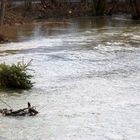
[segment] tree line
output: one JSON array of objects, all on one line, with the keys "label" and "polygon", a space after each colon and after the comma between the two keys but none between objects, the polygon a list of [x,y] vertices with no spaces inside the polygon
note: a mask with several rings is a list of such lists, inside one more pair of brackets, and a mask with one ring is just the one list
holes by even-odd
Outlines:
[{"label": "tree line", "polygon": [[[112,3],[112,7],[110,8],[106,14],[111,15],[113,14],[113,10],[115,9],[117,4],[120,2],[122,2],[122,0],[90,0],[92,1],[84,0],[78,0],[80,1],[75,0],[75,2],[83,3],[84,4],[88,3],[88,4],[90,3],[91,8],[92,6],[92,15],[95,16],[103,16],[105,13],[107,4],[110,3]],[[139,19],[140,17],[140,0],[124,0],[126,4],[127,4],[130,9],[130,13],[131,13],[133,19]],[[54,7],[58,5],[60,5],[65,2],[65,3],[72,2],[69,0],[38,0],[38,3],[39,1],[43,9],[47,8],[45,9],[47,9],[49,5],[50,4],[54,6]],[[0,25],[3,25],[4,17],[6,11],[5,8],[7,4],[11,4],[14,0],[0,0]],[[33,2],[35,1],[31,0],[23,0],[25,9],[26,10],[30,11],[32,8]]]}]

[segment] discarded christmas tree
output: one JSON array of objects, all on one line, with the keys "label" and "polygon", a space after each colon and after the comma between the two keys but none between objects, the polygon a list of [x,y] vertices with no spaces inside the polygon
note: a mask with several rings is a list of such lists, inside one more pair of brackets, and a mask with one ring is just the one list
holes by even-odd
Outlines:
[{"label": "discarded christmas tree", "polygon": [[33,76],[27,73],[28,67],[30,65],[31,61],[30,62],[26,64],[22,61],[23,62],[19,62],[16,64],[9,65],[4,63],[0,64],[0,87],[2,88],[17,89],[28,89],[32,88],[33,84],[31,81],[31,79]]}]

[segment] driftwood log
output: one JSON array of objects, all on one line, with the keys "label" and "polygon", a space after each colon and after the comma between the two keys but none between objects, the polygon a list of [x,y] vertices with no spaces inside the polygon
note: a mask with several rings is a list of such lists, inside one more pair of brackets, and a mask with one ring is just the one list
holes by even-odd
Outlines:
[{"label": "driftwood log", "polygon": [[13,109],[8,110],[7,108],[3,109],[0,109],[0,113],[4,116],[34,116],[38,114],[39,113],[34,107],[33,108],[29,102],[28,103],[28,107],[26,108],[21,109],[17,110],[13,110]]}]

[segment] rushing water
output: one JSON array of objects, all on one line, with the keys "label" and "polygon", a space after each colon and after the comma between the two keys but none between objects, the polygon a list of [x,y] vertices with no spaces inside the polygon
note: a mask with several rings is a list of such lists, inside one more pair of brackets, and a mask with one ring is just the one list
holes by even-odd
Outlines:
[{"label": "rushing water", "polygon": [[[12,43],[0,45],[0,62],[15,63],[24,58],[26,62],[33,58],[32,65],[29,67],[34,71],[30,71],[34,76],[33,80],[35,83],[33,89],[29,91],[0,91],[0,98],[8,103],[12,107],[17,109],[25,106],[29,100],[34,105],[36,105],[40,113],[34,117],[6,117],[0,116],[0,140],[140,140],[140,21],[135,22],[130,20],[119,17],[113,18],[102,18],[91,19],[87,18],[81,19],[73,19],[63,22],[57,22],[53,24],[49,24],[46,22],[36,24],[26,25],[18,27],[12,27],[9,29],[3,31],[11,37]],[[0,108],[6,107],[1,101],[0,103]]]}]

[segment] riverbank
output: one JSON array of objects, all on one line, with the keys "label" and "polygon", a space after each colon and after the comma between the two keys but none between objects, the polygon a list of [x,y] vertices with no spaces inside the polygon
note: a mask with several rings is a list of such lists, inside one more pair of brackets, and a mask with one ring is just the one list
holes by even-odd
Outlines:
[{"label": "riverbank", "polygon": [[[22,4],[20,5],[13,5],[7,10],[5,17],[4,24],[7,25],[19,25],[30,22],[34,21],[47,20],[51,18],[61,18],[65,19],[79,17],[85,17],[89,16],[89,17],[94,15],[93,12],[93,8],[91,3],[84,3],[86,2],[81,3],[77,2],[71,3],[59,3],[55,4],[51,3],[47,2],[49,3],[33,3],[31,7],[24,7],[26,6]],[[107,3],[106,8],[104,12],[104,15],[121,14],[130,14],[130,8],[128,4],[126,3],[116,3],[116,4],[114,7],[114,3],[109,2],[111,3]]]},{"label": "riverbank", "polygon": [[[31,7],[25,7],[23,4],[19,5],[12,5],[11,7],[7,7],[4,21],[4,26],[19,26],[24,24],[43,21],[46,25],[50,26],[60,25],[64,25],[68,24],[67,19],[81,17],[89,17],[93,16],[93,11],[92,13],[93,8],[91,3],[78,3],[74,2],[76,3],[59,3],[55,4],[49,3],[45,4],[39,3],[33,3]],[[114,14],[130,14],[130,7],[128,3],[121,2],[116,4],[109,2],[111,3],[107,3],[105,11],[104,10],[104,15],[108,15],[110,16]],[[0,30],[0,34],[3,34],[3,26]],[[58,19],[58,22],[54,22],[54,19]],[[0,40],[0,42],[2,41],[3,43],[3,40]]]},{"label": "riverbank", "polygon": [[[0,26],[0,43],[6,43],[7,41],[7,32],[6,35],[4,29],[8,30],[7,27],[12,26],[12,28],[15,26],[20,26],[26,24],[41,22],[44,22],[45,26],[47,27],[59,25],[59,26],[64,25],[64,26],[69,25],[69,21],[68,23],[67,19],[74,17],[91,16],[90,11],[90,5],[85,5],[76,3],[74,4],[66,4],[54,6],[49,6],[46,10],[41,4],[35,3],[34,2],[31,9],[25,9],[24,5],[16,5],[18,6],[12,5],[11,7],[7,7],[5,16],[4,20],[4,24],[1,28]],[[11,32],[11,31],[8,33],[8,37],[10,40],[13,36]],[[58,18],[58,21],[54,20]],[[9,37],[10,35],[10,38]]]},{"label": "riverbank", "polygon": [[[140,9],[139,6],[137,7],[136,8],[133,2],[130,6],[130,4],[129,2],[117,1],[108,2],[105,4],[104,2],[102,6],[100,5],[103,3],[98,3],[97,7],[93,6],[94,5],[90,2],[57,2],[53,3],[50,1],[43,1],[39,2],[34,2],[29,5],[27,5],[23,3],[18,4],[14,3],[9,6],[10,7],[7,6],[5,18],[4,23],[4,25],[19,25],[24,24],[30,22],[37,21],[46,20],[54,18],[66,19],[70,18],[81,17],[102,16],[107,15],[112,16],[115,14],[131,14],[133,19],[136,19],[140,16],[138,15],[137,15],[136,10],[139,14]],[[137,5],[139,5],[140,3],[137,3]],[[135,18],[135,16],[138,16],[138,17]]]}]

